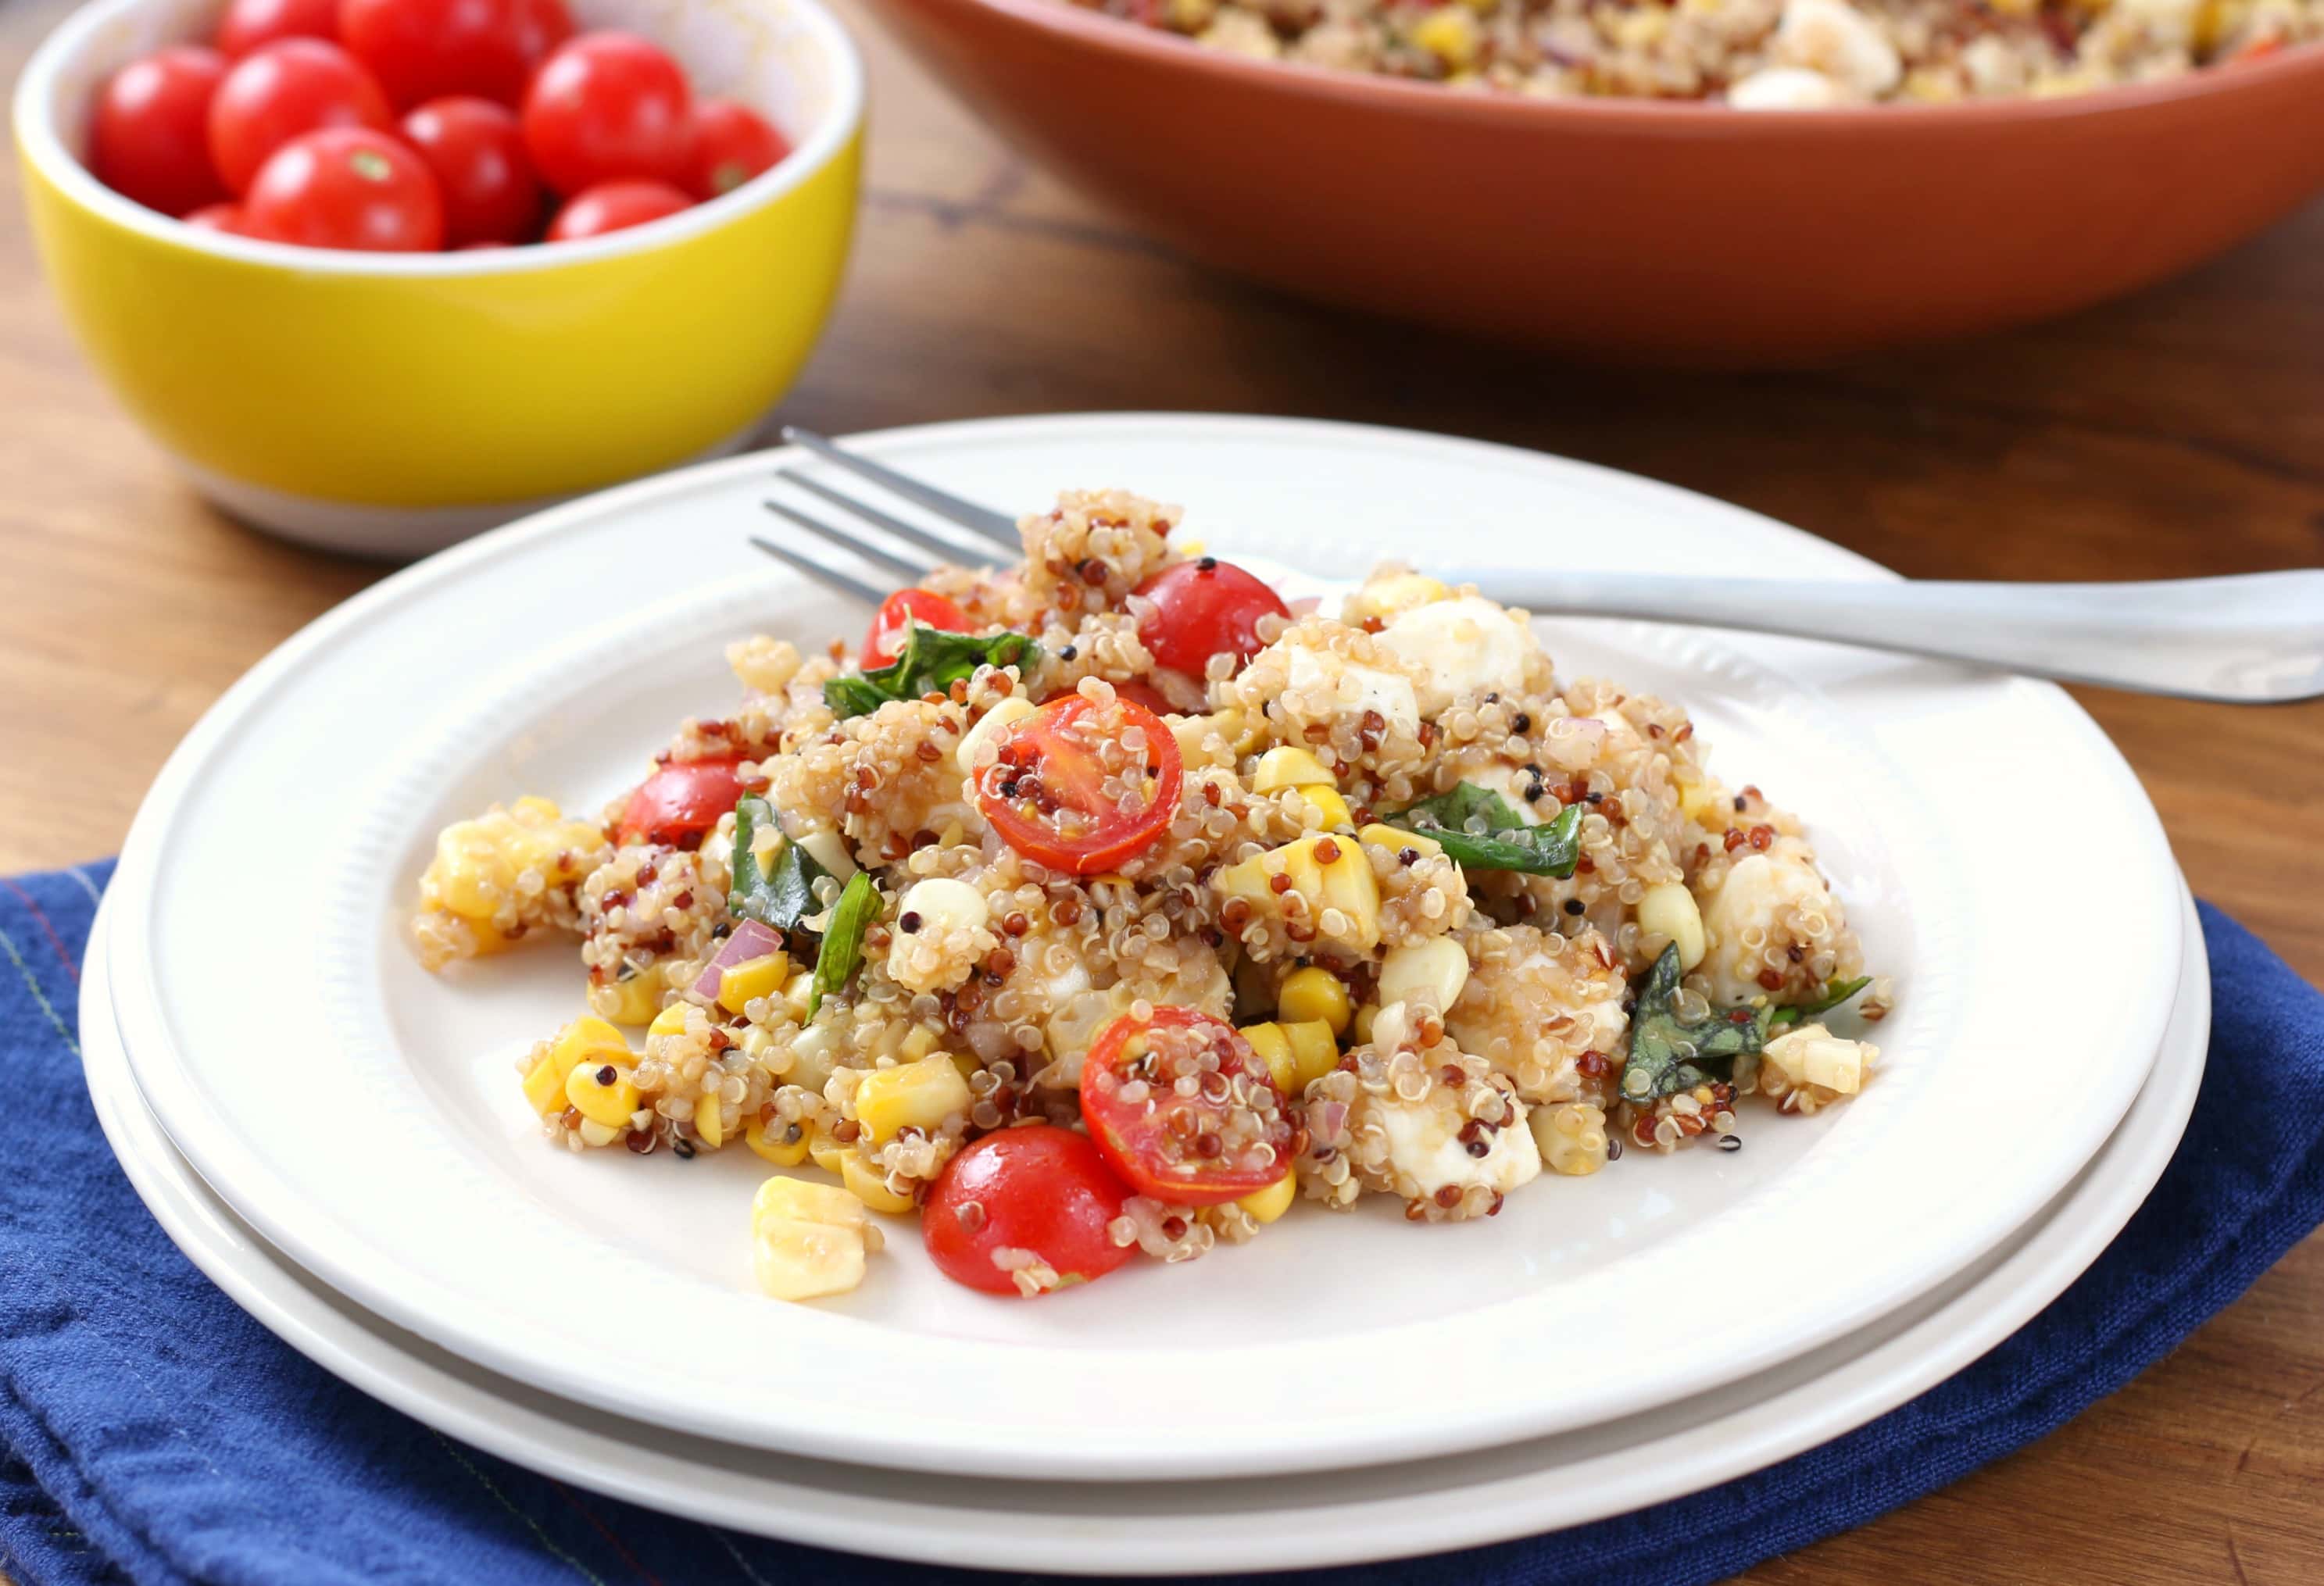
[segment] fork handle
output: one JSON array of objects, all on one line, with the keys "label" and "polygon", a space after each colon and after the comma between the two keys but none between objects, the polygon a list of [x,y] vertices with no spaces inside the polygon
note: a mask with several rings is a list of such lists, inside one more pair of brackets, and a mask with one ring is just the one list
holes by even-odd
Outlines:
[{"label": "fork handle", "polygon": [[1761,580],[1477,569],[1458,576],[1498,599],[1541,613],[1628,617],[1821,640],[2128,690],[2228,703],[2278,703],[2324,696],[2324,568],[2160,582],[2098,584]]}]

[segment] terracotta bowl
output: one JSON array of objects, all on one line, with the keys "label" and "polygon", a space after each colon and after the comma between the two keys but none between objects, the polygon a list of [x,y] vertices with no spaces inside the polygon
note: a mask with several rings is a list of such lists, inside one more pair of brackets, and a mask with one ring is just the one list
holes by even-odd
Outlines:
[{"label": "terracotta bowl", "polygon": [[1010,140],[1149,234],[1203,261],[1307,297],[1495,337],[1616,359],[1720,365],[1791,364],[2036,320],[2159,281],[2247,237],[2324,186],[2324,44],[2300,47],[2247,64],[2072,98],[1796,113],[1743,113],[1716,106],[1601,99],[1552,102],[1451,93],[1435,87],[1234,57],[1048,0],[871,0],[908,49]]}]

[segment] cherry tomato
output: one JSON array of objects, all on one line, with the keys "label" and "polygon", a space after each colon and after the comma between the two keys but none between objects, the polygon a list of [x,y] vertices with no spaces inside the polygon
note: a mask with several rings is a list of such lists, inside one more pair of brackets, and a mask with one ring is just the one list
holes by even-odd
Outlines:
[{"label": "cherry tomato", "polygon": [[99,180],[134,201],[169,215],[182,216],[227,196],[210,160],[207,124],[212,101],[228,69],[224,57],[208,49],[176,45],[143,57],[114,74],[99,94],[90,130],[90,167]]},{"label": "cherry tomato", "polygon": [[560,209],[547,230],[545,242],[570,242],[609,234],[657,220],[691,207],[694,201],[687,194],[664,182],[637,180],[601,182],[578,193]]},{"label": "cherry tomato", "polygon": [[1126,1192],[1090,1139],[1065,1128],[1039,1123],[1012,1128],[979,1139],[954,1157],[926,1198],[920,1220],[926,1248],[937,1268],[954,1280],[981,1291],[1010,1296],[1026,1293],[993,1258],[1002,1249],[1029,1251],[1057,1276],[1060,1286],[1095,1280],[1125,1263],[1136,1249],[1113,1243],[1108,1226],[1121,1214]]},{"label": "cherry tomato", "polygon": [[383,252],[431,252],[443,244],[443,210],[435,180],[417,153],[390,135],[366,127],[334,127],[303,134],[284,144],[268,159],[251,185],[244,207],[250,235],[318,248]]},{"label": "cherry tomato", "polygon": [[392,133],[394,125],[384,94],[368,70],[338,46],[315,39],[293,38],[265,45],[235,64],[219,88],[208,111],[208,146],[218,174],[235,195],[245,192],[268,158],[281,146],[303,134],[327,128],[364,127]]},{"label": "cherry tomato", "polygon": [[622,844],[647,843],[691,848],[734,807],[744,792],[739,774],[740,755],[665,763],[633,790],[624,807],[616,835]]},{"label": "cherry tomato", "polygon": [[1102,706],[1078,693],[1052,701],[1005,731],[994,761],[976,773],[973,796],[988,821],[1013,850],[1047,866],[1080,875],[1102,874],[1158,841],[1178,814],[1183,762],[1176,740],[1156,713],[1120,696]]},{"label": "cherry tomato", "polygon": [[431,99],[454,96],[479,96],[512,107],[520,105],[534,69],[573,33],[573,23],[562,0],[338,0],[338,29],[346,47],[374,72],[397,107],[410,107]]},{"label": "cherry tomato", "polygon": [[[1290,1167],[1291,1121],[1268,1065],[1232,1026],[1195,1009],[1164,1005],[1146,1022],[1126,1014],[1102,1030],[1084,1063],[1080,1092],[1084,1119],[1106,1161],[1135,1191],[1166,1202],[1199,1206],[1229,1202],[1277,1183]],[[1181,1076],[1194,1078],[1197,1093],[1183,1097],[1176,1089]]]},{"label": "cherry tomato", "polygon": [[307,37],[336,41],[337,35],[337,0],[230,0],[216,32],[215,46],[228,58],[237,59],[265,44],[290,37]]},{"label": "cherry tomato", "polygon": [[690,91],[684,73],[668,54],[643,38],[619,32],[594,32],[574,39],[549,56],[534,78],[524,99],[521,119],[536,170],[558,192],[571,196],[601,182],[624,179],[652,180],[684,189],[692,171],[693,134]]},{"label": "cherry tomato", "polygon": [[480,97],[457,96],[429,101],[403,117],[402,134],[436,178],[444,204],[447,244],[456,247],[477,242],[513,243],[530,236],[538,221],[544,198],[529,160],[517,116],[503,106]]},{"label": "cherry tomato", "polygon": [[1288,609],[1270,586],[1241,568],[1206,556],[1195,561],[1176,563],[1148,577],[1133,592],[1152,603],[1154,609],[1139,622],[1139,635],[1159,665],[1200,679],[1212,655],[1229,652],[1240,664],[1263,646],[1255,630],[1259,618],[1268,615],[1288,618]]},{"label": "cherry tomato", "polygon": [[790,144],[769,122],[747,106],[730,99],[710,99],[696,103],[693,115],[695,143],[694,174],[690,188],[700,199],[720,197],[775,166],[790,152]]},{"label": "cherry tomato", "polygon": [[901,653],[914,623],[946,632],[967,632],[972,623],[958,605],[943,595],[919,588],[906,588],[890,595],[881,606],[872,622],[861,653],[861,665],[867,670],[889,665]]},{"label": "cherry tomato", "polygon": [[184,223],[189,226],[231,235],[247,235],[246,223],[241,207],[232,203],[221,202],[206,206],[183,217]]}]

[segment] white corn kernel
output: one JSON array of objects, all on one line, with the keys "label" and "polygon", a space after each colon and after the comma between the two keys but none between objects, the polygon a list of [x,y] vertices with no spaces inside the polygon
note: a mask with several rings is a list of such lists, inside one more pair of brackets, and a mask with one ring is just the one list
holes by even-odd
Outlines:
[{"label": "white corn kernel", "polygon": [[1378,974],[1379,996],[1382,1006],[1400,1002],[1425,1002],[1441,1012],[1452,1007],[1468,982],[1470,967],[1466,952],[1459,942],[1445,936],[1402,945],[1386,954]]},{"label": "white corn kernel", "polygon": [[1677,946],[1681,971],[1692,971],[1702,960],[1706,952],[1706,937],[1699,907],[1684,883],[1672,881],[1648,887],[1637,906],[1637,927],[1647,935],[1663,936]]}]

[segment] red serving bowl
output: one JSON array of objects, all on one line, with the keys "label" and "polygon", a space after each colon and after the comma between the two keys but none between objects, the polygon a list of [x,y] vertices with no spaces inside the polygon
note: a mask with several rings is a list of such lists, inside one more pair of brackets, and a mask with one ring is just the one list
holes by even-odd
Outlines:
[{"label": "red serving bowl", "polygon": [[1790,364],[2034,320],[2163,280],[2248,236],[2324,186],[2324,45],[2300,46],[2255,61],[2077,97],[1788,113],[1739,112],[1715,105],[1600,98],[1546,101],[1446,91],[1425,84],[1244,59],[1049,0],[871,0],[909,49],[1007,137],[1146,231],[1196,258],[1305,296],[1493,337],[1619,359],[1720,365]]}]

